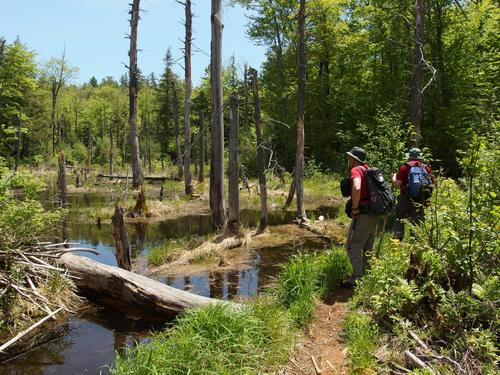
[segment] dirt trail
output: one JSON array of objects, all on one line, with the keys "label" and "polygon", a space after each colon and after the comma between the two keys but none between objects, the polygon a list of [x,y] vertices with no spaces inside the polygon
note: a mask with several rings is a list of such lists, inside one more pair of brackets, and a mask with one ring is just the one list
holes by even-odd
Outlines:
[{"label": "dirt trail", "polygon": [[339,288],[324,300],[319,302],[316,308],[316,317],[310,324],[306,330],[306,334],[296,345],[293,356],[283,374],[294,375],[299,375],[319,374],[323,375],[340,374],[347,374],[347,353],[346,346],[342,338],[342,324],[347,312],[347,302],[352,293],[350,289]]}]

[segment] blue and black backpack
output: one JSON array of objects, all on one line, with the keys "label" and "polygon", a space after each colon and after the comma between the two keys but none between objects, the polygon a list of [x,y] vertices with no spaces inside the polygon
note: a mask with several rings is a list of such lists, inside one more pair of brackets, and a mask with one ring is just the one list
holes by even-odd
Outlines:
[{"label": "blue and black backpack", "polygon": [[408,164],[409,168],[410,166],[408,181],[408,186],[407,190],[411,198],[415,200],[424,201],[430,198],[432,194],[432,180],[430,175],[426,169],[426,164],[413,164],[415,165]]}]

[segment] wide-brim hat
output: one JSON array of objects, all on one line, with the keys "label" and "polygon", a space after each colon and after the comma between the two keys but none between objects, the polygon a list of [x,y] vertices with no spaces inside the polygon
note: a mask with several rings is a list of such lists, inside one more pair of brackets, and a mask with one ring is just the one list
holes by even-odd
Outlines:
[{"label": "wide-brim hat", "polygon": [[363,149],[359,147],[353,147],[351,150],[351,151],[346,152],[346,154],[356,160],[361,163],[364,163],[365,161],[366,155],[366,151]]},{"label": "wide-brim hat", "polygon": [[422,152],[419,148],[411,148],[406,155],[406,157],[410,160],[421,160],[423,159]]}]

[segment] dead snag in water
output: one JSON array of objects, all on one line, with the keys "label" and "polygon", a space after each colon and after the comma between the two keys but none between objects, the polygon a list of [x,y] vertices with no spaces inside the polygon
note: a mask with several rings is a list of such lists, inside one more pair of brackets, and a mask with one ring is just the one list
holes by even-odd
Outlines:
[{"label": "dead snag in water", "polygon": [[129,271],[131,270],[131,262],[130,249],[127,232],[123,217],[124,211],[122,207],[117,205],[115,208],[115,211],[112,217],[112,237],[114,242],[115,248],[115,255],[117,262],[119,268],[125,269]]},{"label": "dead snag in water", "polygon": [[258,167],[259,185],[260,193],[261,213],[259,225],[256,234],[260,234],[264,232],[268,224],[267,197],[266,178],[265,174],[264,155],[264,141],[261,123],[260,103],[259,96],[259,88],[257,72],[255,69],[251,69],[252,83],[254,105],[255,121],[257,141]]},{"label": "dead snag in water", "polygon": [[148,209],[146,199],[146,195],[144,189],[144,187],[141,187],[141,189],[137,197],[136,203],[133,209],[127,213],[127,217],[135,218],[140,217],[148,217],[152,216]]},{"label": "dead snag in water", "polygon": [[220,228],[224,226],[226,219],[226,212],[224,194],[224,135],[223,112],[223,96],[222,73],[222,34],[223,30],[222,19],[222,0],[211,0],[211,60],[210,64],[211,72],[211,146],[210,194],[210,204],[212,215],[212,222],[215,227]]},{"label": "dead snag in water", "polygon": [[239,99],[237,93],[233,93],[230,97],[229,130],[229,181],[228,185],[229,195],[228,221],[227,228],[231,234],[238,234],[240,225],[239,218],[239,188],[238,190],[239,176],[238,146],[239,138]]},{"label": "dead snag in water", "polygon": [[204,175],[205,153],[205,140],[204,115],[204,111],[200,111],[199,118],[200,116],[200,122],[199,127],[200,125],[199,134],[199,169],[198,182],[201,183],[204,181]]},{"label": "dead snag in water", "polygon": [[[68,204],[67,192],[66,175],[66,170],[65,166],[66,164],[64,151],[60,151],[58,163],[59,165],[58,176],[58,184],[60,196],[60,208],[67,208]],[[63,231],[62,235],[63,241],[68,241],[69,237],[68,230],[68,221],[66,213],[63,218],[62,227],[63,227]]]},{"label": "dead snag in water", "polygon": [[130,21],[131,31],[130,35],[129,64],[129,114],[130,136],[131,164],[132,166],[133,188],[139,188],[143,183],[143,174],[140,163],[139,152],[139,146],[137,130],[137,93],[138,89],[137,64],[137,32],[140,15],[140,0],[133,0],[129,14],[131,15]]}]

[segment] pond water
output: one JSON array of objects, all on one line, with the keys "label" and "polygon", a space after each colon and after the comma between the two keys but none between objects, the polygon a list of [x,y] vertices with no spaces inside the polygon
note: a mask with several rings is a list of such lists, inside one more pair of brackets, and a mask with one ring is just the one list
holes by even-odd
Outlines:
[{"label": "pond water", "polygon": [[[44,345],[6,363],[0,364],[0,373],[13,375],[30,374],[106,374],[115,356],[115,352],[148,338],[148,332],[155,327],[134,317],[127,317],[105,308],[90,305],[81,312],[71,316],[57,328],[61,331],[59,337]],[[300,242],[289,246],[258,249],[241,269],[222,272],[197,272],[189,274],[173,276],[158,276],[156,279],[171,286],[204,296],[222,299],[236,299],[254,296],[269,284],[270,278],[278,272],[280,264],[286,261],[289,256],[304,249],[318,248],[318,244]],[[209,215],[193,215],[151,223],[128,224],[127,229],[133,257],[144,269],[146,264],[145,257],[152,247],[166,240],[173,240],[193,235],[204,236],[213,232]],[[78,209],[84,207],[95,207],[110,204],[110,197],[101,194],[87,193],[69,195],[70,209],[68,228],[70,240],[79,243],[81,247],[96,248],[101,254],[82,253],[80,254],[109,265],[116,265],[113,249],[110,224],[95,225],[78,221]],[[270,225],[290,223],[296,215],[293,211],[274,211],[269,214]],[[255,210],[241,210],[241,224],[248,227],[257,227],[261,213]],[[337,207],[322,207],[314,211],[308,211],[308,215],[334,217],[337,213]],[[45,203],[50,207],[53,201],[50,197],[46,197]]]}]

